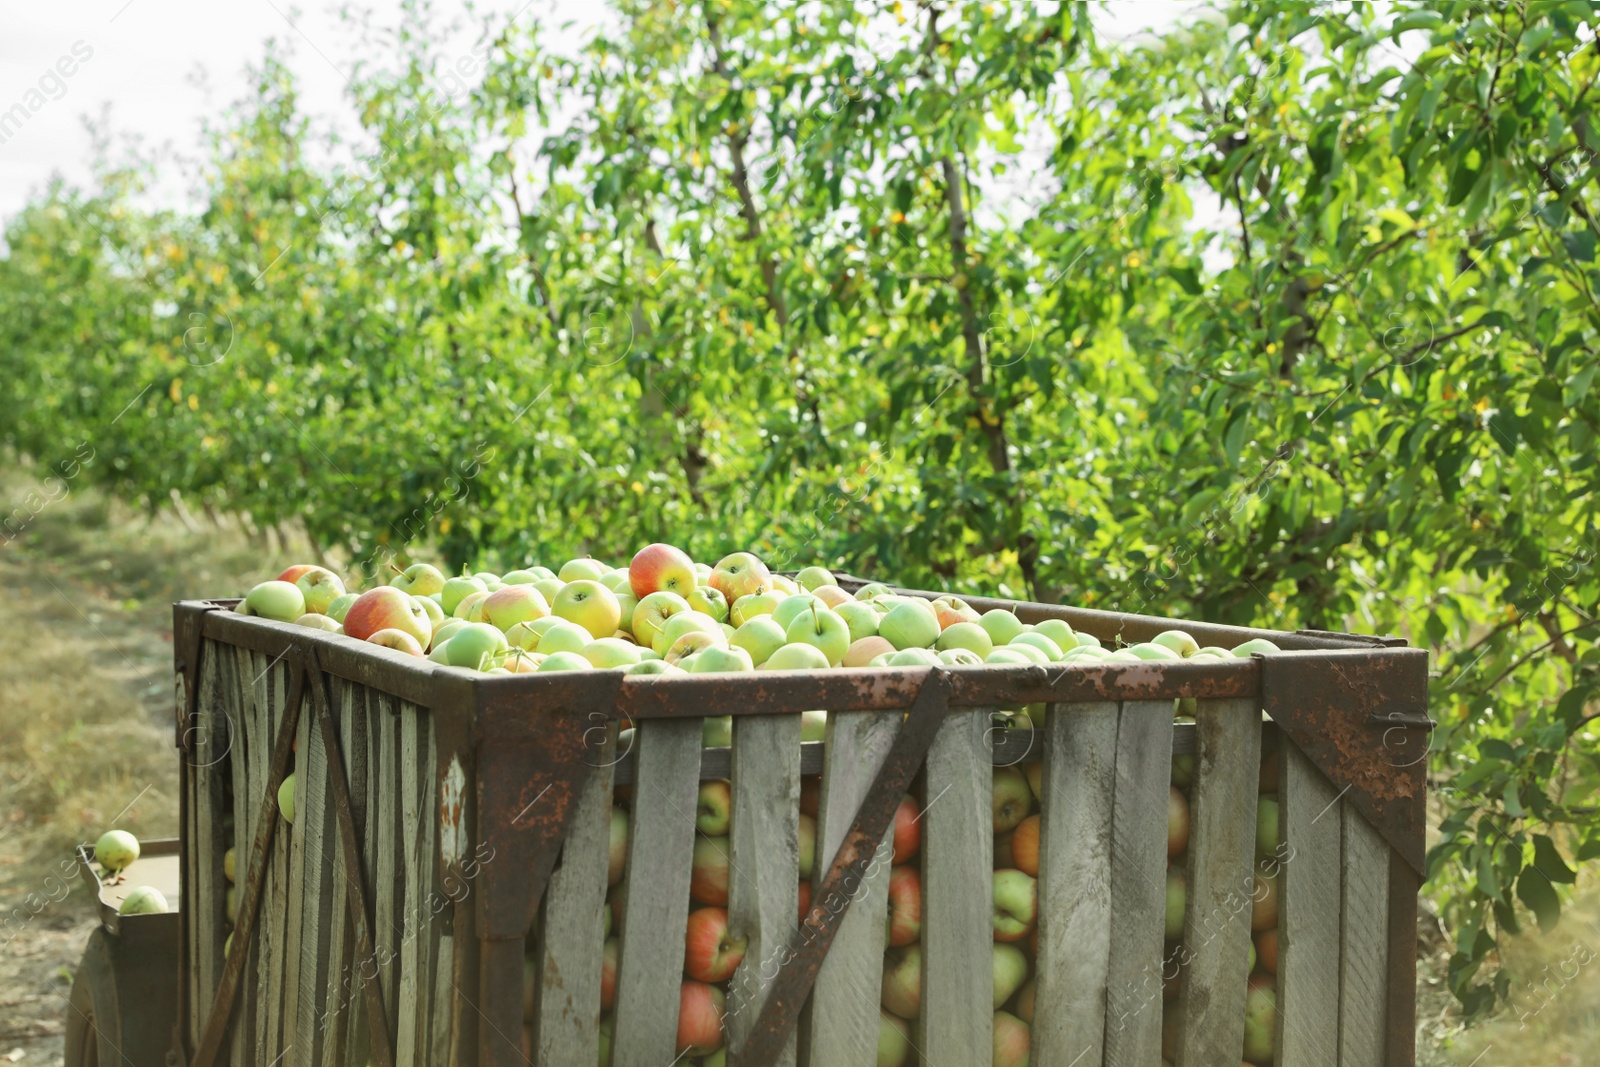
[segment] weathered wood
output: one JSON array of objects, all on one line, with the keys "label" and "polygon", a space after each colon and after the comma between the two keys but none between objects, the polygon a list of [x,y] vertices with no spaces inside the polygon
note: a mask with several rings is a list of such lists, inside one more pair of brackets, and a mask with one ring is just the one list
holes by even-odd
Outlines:
[{"label": "weathered wood", "polygon": [[1339,1014],[1341,1067],[1381,1064],[1384,1056],[1387,994],[1388,900],[1391,848],[1350,801],[1342,799],[1343,835],[1343,902],[1341,928],[1341,991]]},{"label": "weathered wood", "polygon": [[595,1063],[598,1057],[602,959],[612,803],[611,764],[616,741],[612,735],[599,752],[595,768],[577,796],[571,828],[562,849],[560,865],[552,874],[539,917],[535,955],[532,1023],[536,1064]]},{"label": "weathered wood", "polygon": [[1279,868],[1279,903],[1277,992],[1280,1017],[1276,1062],[1287,1067],[1331,1067],[1339,1061],[1340,931],[1342,872],[1342,815],[1334,787],[1293,742],[1280,747],[1280,834],[1284,847]]},{"label": "weathered wood", "polygon": [[[348,1034],[350,969],[353,951],[347,908],[344,903],[347,856],[345,846],[336,829],[328,835],[328,864],[332,879],[327,941],[328,969],[327,991],[321,1006],[318,1023],[321,1046],[320,1067],[342,1067]],[[345,765],[353,806],[363,787],[357,785],[352,766],[351,752],[360,745],[356,739],[355,686],[347,680],[330,678],[332,710],[338,727],[341,758]]]},{"label": "weathered wood", "polygon": [[373,935],[379,969],[383,1004],[392,1048],[395,1028],[398,1024],[398,1003],[400,939],[399,922],[405,904],[403,874],[401,819],[403,800],[401,795],[398,746],[399,720],[397,699],[382,693],[373,725],[380,739],[375,779],[380,785],[376,793],[373,815],[378,845],[378,872],[369,895],[374,910]]},{"label": "weathered wood", "polygon": [[[257,736],[247,717],[245,698],[237,669],[237,658],[230,650],[211,641],[202,651],[202,670],[212,677],[218,702],[208,709],[202,701],[203,713],[209,715],[213,724],[220,719],[229,733],[226,765],[230,774],[231,808],[234,816],[233,835],[225,844],[234,849],[236,866],[234,886],[243,878],[253,838],[255,809],[261,786],[252,787],[251,745]],[[254,938],[245,950],[246,952],[228,1044],[230,1059],[235,1064],[245,1063],[254,1047],[257,1003],[257,962]],[[191,1019],[191,1048],[198,1046],[203,1017]],[[226,912],[226,886],[214,906]]]},{"label": "weathered wood", "polygon": [[[803,1022],[802,1044],[811,1063],[842,1067],[875,1065],[879,1017],[878,1000],[869,994],[881,986],[888,882],[893,830],[892,822],[851,899],[829,952],[820,966]],[[813,887],[820,886],[878,773],[900,727],[902,712],[830,712],[826,732],[826,755],[817,822]],[[814,899],[812,907],[837,908],[844,902]]]},{"label": "weathered wood", "polygon": [[190,810],[194,812],[194,834],[186,835],[185,848],[190,851],[191,897],[174,903],[178,908],[195,909],[201,921],[191,926],[189,946],[196,969],[189,972],[190,986],[198,996],[198,1019],[208,1016],[222,971],[222,947],[225,937],[227,884],[223,870],[223,855],[232,842],[225,835],[224,812],[229,787],[227,758],[231,737],[225,712],[225,698],[216,669],[205,669],[209,658],[202,653],[202,668],[198,676],[197,724],[191,736],[190,768],[194,791]]},{"label": "weathered wood", "polygon": [[[263,1029],[260,1054],[265,1063],[278,1056],[282,1049],[282,1011],[284,988],[284,946],[287,911],[287,889],[286,876],[293,833],[292,826],[282,825],[274,836],[261,912],[263,921],[261,925],[262,973]],[[263,736],[272,736],[278,725],[277,704],[283,690],[278,684],[277,668],[265,654],[252,654],[250,666],[259,696],[259,713],[264,725]],[[265,803],[277,803],[274,797]]]},{"label": "weathered wood", "polygon": [[1253,883],[1260,756],[1261,719],[1255,700],[1199,700],[1196,715],[1198,742],[1191,807],[1187,871],[1188,897],[1183,941],[1185,962],[1179,1003],[1180,1027],[1177,1067],[1204,1067],[1227,1062],[1242,1049],[1247,976],[1251,939],[1251,891]]},{"label": "weathered wood", "polygon": [[[730,1051],[742,1047],[765,1002],[768,984],[797,927],[798,897],[798,825],[800,782],[800,720],[798,716],[738,717],[734,720],[730,778],[731,790],[730,863],[739,875],[730,879],[729,919],[732,936],[746,938],[746,957],[731,981],[727,1004],[727,1037]],[[796,1038],[792,1032],[777,1067],[793,1067],[796,1059]]]},{"label": "weathered wood", "polygon": [[[289,861],[285,881],[286,911],[283,956],[282,1050],[286,1057],[305,1054],[307,1049],[299,1044],[299,1025],[301,969],[301,936],[304,932],[306,848],[312,825],[318,817],[308,797],[313,788],[324,794],[326,790],[326,769],[314,785],[310,765],[310,752],[313,735],[320,732],[311,694],[308,690],[305,697],[307,706],[299,721],[294,763],[295,781],[295,823],[289,827]],[[308,677],[305,684],[309,686],[321,684],[319,679]],[[319,803],[319,809],[327,806]]]},{"label": "weathered wood", "polygon": [[1111,863],[1111,891],[1114,907],[1111,915],[1105,1053],[1105,1067],[1145,1067],[1160,1060],[1167,816],[1173,718],[1172,701],[1123,702],[1119,717]]},{"label": "weathered wood", "polygon": [[[306,1064],[320,1064],[326,1032],[324,1022],[337,960],[331,953],[332,915],[342,903],[343,876],[332,868],[338,855],[337,830],[330,790],[328,753],[317,716],[309,714],[302,717],[311,729],[299,752],[299,764],[304,770],[304,780],[298,780],[297,828],[302,847],[302,885],[298,955],[299,979],[294,1034],[294,1056]],[[326,684],[319,678],[310,684]]]},{"label": "weathered wood", "polygon": [[395,1051],[396,1063],[402,1067],[415,1067],[418,1063],[418,1023],[423,1017],[430,984],[425,969],[427,962],[421,953],[422,943],[415,915],[423,886],[419,816],[420,808],[419,779],[431,776],[419,766],[418,716],[413,705],[400,704],[396,718],[399,731],[399,790],[403,852],[402,879],[405,886],[405,903],[399,924],[401,938],[398,971],[398,1011],[394,1018],[396,1033]]},{"label": "weathered wood", "polygon": [[1420,876],[1397,852],[1391,853],[1390,868],[1388,930],[1388,1005],[1385,1067],[1416,1067],[1416,973],[1417,967]]},{"label": "weathered wood", "polygon": [[1103,1055],[1113,899],[1111,869],[1119,709],[1114,702],[1052,706],[1044,724],[1039,879],[1039,932],[1035,1003],[1055,1007],[1034,1013],[1032,1062],[1039,1067],[1099,1067]]},{"label": "weathered wood", "polygon": [[938,1062],[981,1064],[993,1056],[993,967],[985,965],[993,956],[993,769],[991,760],[992,708],[951,710],[937,733],[925,762],[925,804],[922,810],[922,1007],[916,1028],[916,1044]]},{"label": "weathered wood", "polygon": [[684,957],[690,877],[694,841],[702,724],[699,719],[663,720],[640,722],[633,735],[638,780],[634,787],[626,882],[628,915],[620,947],[613,1033],[613,1064],[671,1064],[677,1056],[675,1042]]},{"label": "weathered wood", "polygon": [[[362,871],[368,885],[376,887],[378,875],[378,825],[383,809],[381,798],[384,786],[379,755],[382,712],[380,693],[364,688],[360,705],[360,741],[352,754],[351,784],[352,814],[362,853]],[[378,979],[379,971],[375,958],[366,958],[356,946],[352,955],[352,976],[346,995],[349,1014],[347,1040],[349,1051],[347,1062],[365,1064],[370,1058],[372,1045],[369,1014],[365,990],[367,984]],[[356,917],[347,914],[347,920],[354,927]],[[355,765],[359,760],[360,778],[356,777]],[[376,930],[368,932],[376,945]]]}]

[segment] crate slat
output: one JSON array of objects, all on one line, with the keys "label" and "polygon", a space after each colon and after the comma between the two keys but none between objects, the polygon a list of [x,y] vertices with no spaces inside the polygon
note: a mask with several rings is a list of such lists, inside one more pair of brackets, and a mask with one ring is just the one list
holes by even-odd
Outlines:
[{"label": "crate slat", "polygon": [[401,937],[399,969],[398,1012],[395,1018],[396,1037],[395,1060],[398,1067],[413,1067],[417,1064],[419,1008],[425,1005],[428,986],[415,912],[422,883],[419,816],[421,799],[419,792],[419,758],[418,719],[410,705],[402,705],[396,718],[400,731],[398,769],[402,810],[403,862],[406,902],[399,925]]},{"label": "crate slat", "polygon": [[401,829],[401,816],[404,800],[401,794],[398,750],[400,719],[397,699],[381,693],[373,726],[379,737],[378,760],[373,778],[378,784],[375,797],[374,818],[378,842],[378,874],[371,893],[374,905],[373,939],[381,976],[381,990],[391,1049],[395,1047],[395,1032],[398,1025],[400,941],[398,923],[404,907],[404,892]]},{"label": "crate slat", "polygon": [[1340,1067],[1381,1064],[1384,1056],[1387,989],[1387,948],[1388,880],[1391,849],[1349,800],[1341,801],[1343,830],[1343,901],[1341,931],[1341,995],[1339,1005]]},{"label": "crate slat", "polygon": [[612,803],[611,763],[615,744],[613,735],[592,762],[596,765],[577,797],[571,827],[562,849],[560,866],[552,873],[541,910],[535,959],[534,1012],[534,1062],[542,1064],[595,1064],[598,1058],[601,991],[601,948],[603,944]]},{"label": "crate slat", "polygon": [[[844,1067],[875,1064],[879,1025],[879,1000],[872,993],[881,988],[888,884],[893,828],[891,823],[849,904],[828,953],[821,964],[803,1020],[805,1047],[811,1064]],[[901,724],[901,711],[869,712],[830,712],[827,723],[825,767],[820,794],[813,885],[813,907],[835,908],[843,902],[818,899],[816,894],[884,761]]]},{"label": "crate slat", "polygon": [[1184,932],[1185,964],[1178,1008],[1181,1018],[1177,1067],[1199,1067],[1228,1062],[1243,1046],[1246,984],[1251,937],[1250,890],[1254,867],[1261,733],[1260,715],[1254,700],[1199,700],[1196,715],[1198,751],[1196,756],[1188,854],[1188,898]]},{"label": "crate slat", "polygon": [[[301,721],[310,731],[300,751],[299,765],[304,768],[304,780],[297,778],[297,788],[305,806],[296,810],[302,844],[302,894],[298,960],[299,982],[294,1041],[295,1055],[303,1063],[316,1064],[321,1061],[325,1035],[324,1016],[332,997],[331,982],[336,975],[337,959],[331,952],[331,914],[344,880],[331,867],[337,858],[335,815],[329,779],[329,762],[315,696],[308,691]],[[308,684],[323,685],[323,679],[311,679]]]},{"label": "crate slat", "polygon": [[1280,835],[1287,846],[1281,868],[1277,987],[1280,1016],[1276,1061],[1284,1067],[1331,1067],[1338,1062],[1339,1022],[1334,1006],[1339,1004],[1342,824],[1336,789],[1293,743],[1280,744]]},{"label": "crate slat", "polygon": [[922,994],[916,1044],[935,1062],[980,1064],[993,1057],[993,966],[982,966],[993,957],[993,822],[992,707],[950,711],[934,739],[925,762],[926,803],[922,813]]},{"label": "crate slat", "polygon": [[[359,706],[359,740],[351,754],[351,789],[354,824],[362,849],[362,872],[367,885],[377,887],[377,859],[378,847],[376,822],[382,810],[379,798],[383,788],[379,750],[380,695],[372,689],[364,689]],[[362,958],[353,951],[352,979],[345,993],[349,1018],[346,1038],[348,1047],[347,1062],[365,1064],[369,1061],[371,1045],[367,1003],[363,987],[377,973],[374,960]],[[349,916],[350,890],[346,883],[342,902],[347,910],[347,919],[353,926],[355,919]],[[374,928],[370,932],[371,943],[376,947],[378,934]],[[358,764],[360,768],[359,779],[355,768]]]},{"label": "crate slat", "polygon": [[319,732],[313,695],[308,691],[305,695],[306,707],[296,724],[296,746],[294,758],[296,800],[294,825],[281,828],[289,832],[289,865],[285,876],[286,915],[283,956],[284,982],[282,1013],[282,1050],[285,1055],[302,1054],[307,1050],[299,1044],[300,989],[302,973],[301,939],[304,932],[306,848],[318,810],[327,806],[320,802],[314,810],[310,798],[311,791],[319,788],[325,793],[326,769],[315,786],[310,762],[313,735]]},{"label": "crate slat", "polygon": [[436,718],[429,712],[425,717],[422,738],[421,772],[423,795],[420,857],[427,887],[425,920],[426,956],[432,989],[428,1008],[417,1022],[423,1034],[419,1053],[428,1065],[444,1063],[448,1038],[447,1015],[449,1001],[448,984],[452,974],[449,937],[445,935],[450,919],[449,902],[442,885],[437,833],[439,812],[438,803]]},{"label": "crate slat", "polygon": [[[281,1033],[284,967],[283,944],[287,899],[284,875],[287,865],[293,827],[282,824],[274,834],[261,910],[262,961],[266,980],[261,991],[264,1007],[258,1057],[258,1062],[269,1062],[281,1048]],[[253,654],[250,667],[258,695],[258,718],[262,725],[260,738],[276,737],[280,717],[276,706],[286,693],[286,687],[279,685],[275,666],[266,654]],[[271,751],[261,751],[261,779],[264,788],[269,779]],[[262,796],[257,803],[276,804],[275,797]],[[267,817],[264,808],[260,817]]]},{"label": "crate slat", "polygon": [[1051,1010],[1034,1012],[1032,1062],[1039,1067],[1099,1067],[1103,1059],[1112,905],[1111,863],[1118,732],[1120,708],[1115,702],[1052,705],[1045,720],[1041,794],[1039,933],[1035,1004],[1056,1006]]},{"label": "crate slat", "polygon": [[1105,1067],[1147,1067],[1161,1059],[1163,933],[1165,912],[1166,833],[1174,704],[1168,701],[1123,702],[1119,715],[1111,865],[1110,963],[1108,972]]},{"label": "crate slat", "polygon": [[699,772],[702,720],[696,719],[643,721],[633,731],[636,769],[626,875],[627,919],[621,940],[615,1001],[612,1062],[617,1065],[672,1063],[677,1056],[675,1044],[683,966]]},{"label": "crate slat", "polygon": [[[235,851],[235,886],[246,877],[253,831],[252,766],[250,751],[253,734],[248,724],[236,657],[226,647],[212,643],[203,650],[201,657],[202,672],[213,678],[218,704],[208,709],[202,704],[203,711],[215,722],[220,716],[229,732],[228,764],[234,836],[225,843]],[[254,940],[244,947],[245,956],[234,1007],[235,1014],[229,1034],[229,1054],[233,1063],[244,1064],[254,1044],[257,982],[255,944]],[[191,1030],[191,1047],[197,1046],[204,1022],[202,1018],[193,1020]],[[226,889],[223,885],[216,906],[226,913]]]},{"label": "crate slat", "polygon": [[[798,827],[801,769],[800,716],[734,718],[730,767],[731,798],[730,863],[738,875],[730,879],[729,920],[732,935],[747,938],[746,956],[731,981],[727,1007],[727,1039],[730,1050],[742,1047],[766,1000],[768,983],[798,924]],[[792,1033],[775,1067],[793,1067],[797,1056],[796,1036]]]},{"label": "crate slat", "polygon": [[[321,1046],[320,1067],[341,1067],[346,1043],[352,942],[345,903],[346,855],[341,835],[331,828],[327,837],[331,880],[327,950],[329,971],[328,988],[318,1022]],[[354,746],[353,707],[355,696],[353,684],[343,679],[330,678],[330,713],[334,715],[341,753],[353,799],[358,791],[350,766],[350,754]]]}]

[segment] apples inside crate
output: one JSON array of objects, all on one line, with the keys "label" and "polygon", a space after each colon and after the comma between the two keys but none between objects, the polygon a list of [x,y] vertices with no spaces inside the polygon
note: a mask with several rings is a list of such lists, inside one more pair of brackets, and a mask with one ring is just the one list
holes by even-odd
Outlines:
[{"label": "apples inside crate", "polygon": [[[491,677],[196,601],[177,607],[186,781],[183,1042],[192,1054],[218,1029],[226,1062],[465,1064],[1036,1064],[1411,1064],[1417,875],[1421,857],[1427,654],[1390,641],[1322,633],[1279,634],[1041,605],[1011,605],[1024,625],[1053,619],[1112,648],[1176,628],[1223,649],[1268,637],[1279,650],[1227,660],[1037,663],[630,677],[612,670]],[[254,853],[278,778],[294,770],[296,815]],[[246,922],[221,860],[232,847],[241,883],[262,871],[254,921]],[[248,935],[225,985],[230,922]]]}]

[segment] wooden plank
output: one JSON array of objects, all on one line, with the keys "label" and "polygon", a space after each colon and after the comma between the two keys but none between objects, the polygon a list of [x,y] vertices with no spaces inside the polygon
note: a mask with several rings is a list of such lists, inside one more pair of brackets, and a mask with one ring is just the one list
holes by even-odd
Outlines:
[{"label": "wooden plank", "polygon": [[1287,1067],[1332,1067],[1339,1062],[1340,923],[1342,876],[1342,819],[1336,790],[1295,744],[1286,742],[1280,747],[1280,835],[1285,845],[1280,866],[1277,987],[1280,1018],[1276,1062]]},{"label": "wooden plank", "polygon": [[1243,1047],[1245,1002],[1251,940],[1251,889],[1253,885],[1262,720],[1255,699],[1199,700],[1195,713],[1198,742],[1192,797],[1188,854],[1188,899],[1184,931],[1183,976],[1179,1002],[1180,1034],[1176,1067],[1201,1067],[1228,1062]]},{"label": "wooden plank", "polygon": [[542,1064],[594,1064],[598,1061],[602,947],[604,943],[604,913],[608,882],[612,791],[610,762],[616,741],[612,736],[595,762],[597,766],[577,797],[570,830],[562,848],[560,866],[552,873],[541,910],[535,959],[533,1002],[534,1062]]},{"label": "wooden plank", "polygon": [[[453,936],[444,936],[439,941],[437,957],[433,970],[434,988],[430,1029],[430,1065],[455,1063],[453,1056],[453,1031],[451,1025],[453,1007],[456,1001],[453,979],[455,961],[454,952],[455,940]],[[447,908],[443,914],[447,915],[451,912]]]},{"label": "wooden plank", "polygon": [[[313,707],[313,695],[306,692],[307,713],[301,715],[297,725],[297,742],[293,764],[295,775],[295,820],[292,827],[284,827],[289,837],[289,864],[285,880],[286,914],[283,959],[282,1048],[285,1058],[304,1054],[304,1048],[298,1044],[300,999],[301,951],[305,904],[306,845],[315,816],[311,809],[309,793],[312,789],[310,759],[313,735],[319,733],[317,718],[309,709]],[[326,792],[326,768],[321,778],[322,792]],[[318,684],[308,676],[307,685]]]},{"label": "wooden plank", "polygon": [[[727,1004],[728,1050],[741,1049],[765,1002],[769,982],[798,925],[798,823],[801,770],[800,716],[742,716],[734,718],[730,783],[731,789],[730,864],[740,874],[730,880],[729,918],[731,935],[747,939],[745,959],[731,981]],[[796,1040],[792,1032],[776,1067],[793,1067],[796,1061]]]},{"label": "wooden plank", "polygon": [[418,716],[414,705],[403,703],[399,705],[399,774],[402,838],[404,851],[403,876],[406,904],[399,924],[401,935],[395,1053],[397,1067],[411,1067],[418,1063],[417,1025],[429,988],[428,976],[423,970],[424,962],[419,953],[421,945],[416,910],[421,882],[419,777],[426,773],[419,766]]},{"label": "wooden plank", "polygon": [[[350,972],[353,954],[353,942],[345,899],[345,848],[333,822],[332,810],[327,831],[327,862],[331,875],[330,897],[327,923],[328,989],[321,1006],[319,1022],[321,1056],[320,1067],[341,1067],[346,1050]],[[354,683],[330,675],[330,709],[336,720],[342,757],[349,776],[354,737],[353,729]],[[353,776],[350,781],[352,800],[360,793]]]},{"label": "wooden plank", "polygon": [[374,778],[378,784],[372,818],[378,845],[378,873],[371,892],[374,914],[373,930],[386,1018],[391,1031],[391,1049],[398,1020],[399,988],[399,920],[405,904],[402,870],[402,816],[403,800],[399,786],[399,729],[398,700],[380,692],[378,709],[373,726],[379,737],[378,761]]},{"label": "wooden plank", "polygon": [[992,707],[951,710],[934,739],[925,762],[926,801],[922,814],[922,994],[916,1044],[938,1062],[980,1064],[993,1057],[993,968],[981,965],[993,955],[993,773],[990,750]]},{"label": "wooden plank", "polygon": [[[237,657],[223,647],[211,641],[202,653],[202,667],[215,675],[219,703],[215,712],[225,720],[229,735],[228,763],[231,776],[231,804],[233,815],[233,837],[226,842],[235,852],[236,880],[243,878],[254,830],[253,817],[254,803],[250,798],[260,792],[251,788],[251,747],[254,736],[246,708],[246,699],[237,669]],[[254,1046],[257,980],[255,955],[253,943],[247,949],[235,1004],[235,1014],[229,1036],[229,1055],[231,1063],[244,1064]],[[203,1019],[193,1022],[192,1048],[198,1045]],[[226,911],[226,890],[221,907]]]},{"label": "wooden plank", "polygon": [[1111,916],[1104,1060],[1106,1067],[1146,1067],[1161,1060],[1162,980],[1165,902],[1166,836],[1173,716],[1172,701],[1123,702],[1119,714],[1111,860],[1111,894],[1114,906]]},{"label": "wooden plank", "polygon": [[[297,1003],[295,1015],[294,1058],[303,1063],[316,1064],[322,1060],[327,1006],[332,998],[331,983],[337,962],[332,943],[332,914],[338,907],[344,878],[331,867],[337,858],[337,836],[326,747],[315,709],[314,694],[307,692],[308,707],[301,720],[310,730],[299,752],[299,765],[304,768],[304,780],[297,780],[303,807],[297,804],[297,836],[302,838],[302,861]],[[341,684],[337,679],[329,679],[335,709]],[[323,685],[324,679],[309,679],[308,684]]]},{"label": "wooden plank", "polygon": [[1039,895],[1039,933],[1035,1004],[1058,1006],[1054,1010],[1036,1011],[1032,1028],[1032,1062],[1039,1067],[1100,1067],[1103,1057],[1112,911],[1111,865],[1119,708],[1115,702],[1051,705],[1043,733]]},{"label": "wooden plank", "polygon": [[[283,986],[282,937],[286,911],[286,898],[283,874],[287,864],[292,828],[284,825],[274,835],[260,910],[261,983],[262,1023],[258,1056],[261,1062],[270,1062],[281,1055],[281,1014]],[[278,683],[276,667],[266,654],[252,653],[250,667],[258,702],[258,715],[262,723],[261,738],[275,737],[279,719],[276,704],[286,691]],[[268,781],[268,768],[264,758],[261,768],[261,782]],[[266,798],[262,803],[275,803],[274,798]]]},{"label": "wooden plank", "polygon": [[1341,931],[1341,995],[1339,1005],[1340,1067],[1366,1067],[1382,1063],[1386,1044],[1387,962],[1388,940],[1387,929],[1390,847],[1349,800],[1341,801],[1343,828],[1343,901]]},{"label": "wooden plank", "polygon": [[224,829],[226,759],[230,738],[223,694],[215,667],[203,653],[197,682],[197,730],[191,735],[190,770],[195,788],[191,832],[191,886],[194,899],[176,901],[189,923],[189,945],[199,969],[190,972],[190,984],[198,995],[198,1019],[203,1020],[209,1015],[221,974],[221,948],[225,938],[227,882],[223,870],[223,856],[229,845]]},{"label": "wooden plank", "polygon": [[637,774],[625,881],[629,911],[620,947],[612,1051],[614,1065],[671,1064],[677,1057],[675,1046],[695,826],[702,719],[663,720],[640,721],[634,733]]},{"label": "wooden plank", "polygon": [[[881,989],[889,869],[892,849],[892,822],[841,920],[829,953],[818,970],[809,1005],[802,1017],[802,1045],[810,1063],[841,1067],[871,1067],[875,1064],[880,1011],[878,1000],[871,992]],[[814,891],[828,871],[884,761],[901,724],[901,711],[831,713],[827,716],[826,759],[818,814]],[[813,905],[833,909],[843,902],[816,899]]]},{"label": "wooden plank", "polygon": [[[383,784],[379,759],[380,729],[383,714],[379,694],[363,686],[358,703],[358,739],[351,749],[351,788],[353,821],[362,846],[362,872],[367,885],[376,887],[378,849],[376,820],[380,817],[380,796]],[[346,994],[348,1064],[366,1064],[371,1059],[371,1045],[367,1006],[363,986],[377,974],[375,963],[353,952],[351,981]],[[354,925],[348,913],[350,904],[346,885],[347,924]],[[377,934],[375,929],[371,934],[375,945]]]},{"label": "wooden plank", "polygon": [[437,830],[438,809],[437,740],[433,713],[419,708],[422,742],[420,765],[423,797],[420,833],[426,908],[424,932],[426,974],[433,976],[427,1007],[419,1021],[419,1054],[429,1066],[446,1062],[448,1036],[449,980],[451,976],[450,942],[448,927],[450,917],[449,902],[441,883]]}]

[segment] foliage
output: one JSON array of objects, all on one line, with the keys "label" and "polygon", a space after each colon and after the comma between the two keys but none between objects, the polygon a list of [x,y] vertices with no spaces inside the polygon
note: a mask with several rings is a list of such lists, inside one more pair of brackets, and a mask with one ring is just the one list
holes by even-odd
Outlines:
[{"label": "foliage", "polygon": [[422,7],[392,42],[397,69],[367,68],[351,87],[368,142],[342,171],[307,162],[315,135],[275,54],[218,138],[199,213],[141,212],[132,174],[44,197],[11,223],[0,271],[0,433],[45,463],[89,440],[103,459],[91,472],[123,495],[158,504],[174,489],[265,522],[291,520],[378,570],[425,542],[459,564],[624,555],[643,540],[673,539],[701,558],[736,547],[920,584],[1274,626],[1394,630],[1435,653],[1433,764],[1449,808],[1428,873],[1458,940],[1450,983],[1471,1016],[1507,995],[1508,976],[1482,967],[1530,917],[1549,928],[1577,864],[1600,855],[1595,719],[1600,663],[1596,616],[1597,238],[1590,97],[1600,66],[1592,7],[1579,2],[1335,4],[1263,0],[1122,47],[1096,38],[1083,5],[863,5],[619,0],[617,25],[564,54],[536,26],[490,26],[471,56],[435,55]]}]

